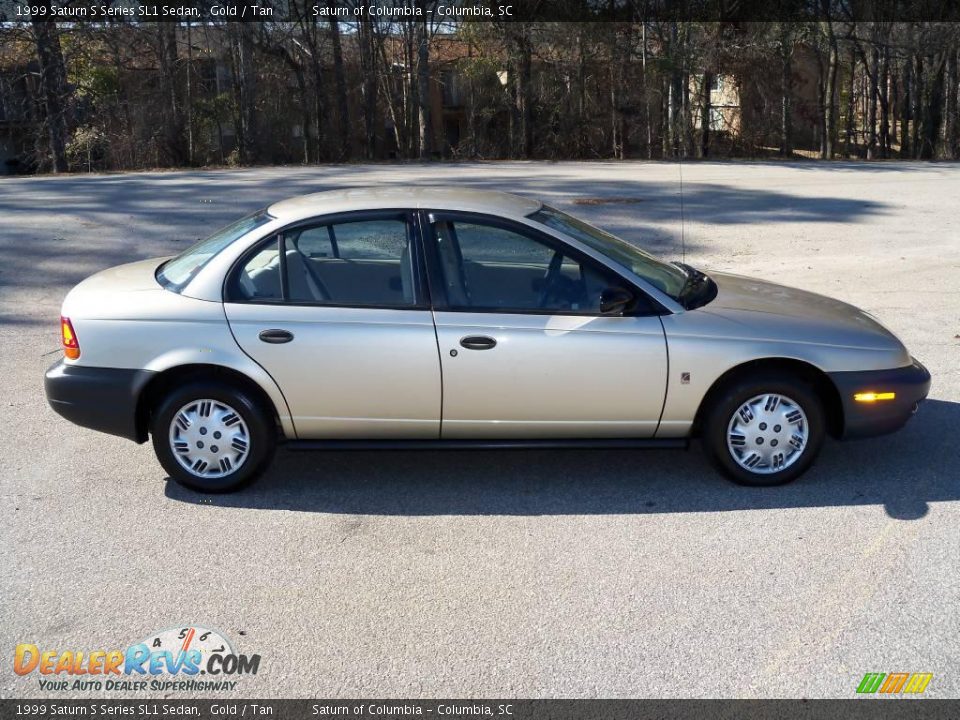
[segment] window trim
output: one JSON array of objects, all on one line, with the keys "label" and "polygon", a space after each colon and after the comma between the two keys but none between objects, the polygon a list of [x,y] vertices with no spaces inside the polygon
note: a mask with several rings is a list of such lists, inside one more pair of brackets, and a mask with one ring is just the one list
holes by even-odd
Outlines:
[{"label": "window trim", "polygon": [[277,233],[275,237],[276,248],[278,255],[277,259],[280,276],[280,285],[281,301],[286,300],[289,290],[289,282],[287,274],[285,251],[285,240],[282,233]]},{"label": "window trim", "polygon": [[[422,209],[420,213],[423,226],[421,237],[425,249],[427,276],[434,310],[461,313],[519,315],[595,317],[613,318],[618,317],[655,317],[670,314],[669,310],[636,283],[616,270],[557,238],[534,227],[508,218],[477,212],[452,210],[432,210]],[[488,225],[513,232],[539,242],[604,275],[616,279],[648,304],[650,311],[632,312],[619,315],[605,315],[594,310],[587,311],[526,308],[521,309],[453,306],[449,302],[443,279],[443,269],[433,225],[437,221],[466,222]]]},{"label": "window trim", "polygon": [[[229,304],[274,306],[392,310],[407,311],[430,310],[432,306],[429,285],[425,268],[421,226],[417,212],[408,208],[382,208],[384,209],[348,211],[316,216],[296,221],[277,229],[255,243],[238,257],[224,276],[221,290],[222,303]],[[410,236],[411,258],[413,265],[415,304],[395,305],[292,301],[287,298],[284,250],[287,241],[286,234],[292,230],[331,225],[338,223],[384,219],[395,219],[404,221]],[[241,298],[237,293],[237,284],[239,275],[246,263],[254,256],[268,246],[270,242],[277,243],[284,269],[281,273],[282,299],[278,300]]]}]

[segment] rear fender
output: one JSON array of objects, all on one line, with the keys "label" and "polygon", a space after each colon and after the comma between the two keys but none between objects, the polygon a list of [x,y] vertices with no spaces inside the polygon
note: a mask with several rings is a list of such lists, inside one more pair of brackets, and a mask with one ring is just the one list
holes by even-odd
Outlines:
[{"label": "rear fender", "polygon": [[273,404],[284,433],[289,438],[297,438],[296,431],[287,402],[281,390],[272,377],[258,364],[240,352],[239,348],[234,353],[228,353],[214,347],[190,347],[170,350],[151,360],[144,369],[157,373],[188,365],[206,365],[224,367],[242,374],[257,384],[263,391]]}]

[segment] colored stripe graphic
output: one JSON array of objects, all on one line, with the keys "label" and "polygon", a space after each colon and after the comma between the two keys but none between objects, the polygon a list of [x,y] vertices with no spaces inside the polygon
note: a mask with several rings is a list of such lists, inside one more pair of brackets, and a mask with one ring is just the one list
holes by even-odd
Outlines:
[{"label": "colored stripe graphic", "polygon": [[910,673],[890,673],[878,692],[887,694],[894,693],[899,693],[903,687]]},{"label": "colored stripe graphic", "polygon": [[923,693],[926,688],[932,679],[933,675],[932,673],[916,673],[912,674],[903,691],[905,693]]},{"label": "colored stripe graphic", "polygon": [[878,692],[884,694],[895,694],[899,693],[920,694],[924,692],[932,679],[933,673],[878,673],[866,673],[855,691],[860,694],[872,694]]},{"label": "colored stripe graphic", "polygon": [[867,694],[876,692],[885,676],[885,673],[866,673],[856,691],[858,693],[863,693]]}]

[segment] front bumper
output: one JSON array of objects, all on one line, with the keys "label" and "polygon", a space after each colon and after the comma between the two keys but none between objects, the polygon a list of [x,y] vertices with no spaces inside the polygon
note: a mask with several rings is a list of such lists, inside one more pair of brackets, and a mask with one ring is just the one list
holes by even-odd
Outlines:
[{"label": "front bumper", "polygon": [[145,429],[137,426],[137,403],[142,391],[154,373],[145,370],[88,367],[66,364],[62,359],[49,368],[45,375],[45,392],[49,404],[59,415],[78,425],[139,442],[146,440]]},{"label": "front bumper", "polygon": [[[844,415],[843,439],[877,436],[893,432],[903,427],[916,410],[920,402],[927,397],[931,382],[931,376],[925,367],[913,357],[913,364],[901,368],[873,371],[841,372],[827,373],[840,394]],[[870,402],[859,402],[854,399],[854,394],[868,392],[895,392],[895,399]]]}]

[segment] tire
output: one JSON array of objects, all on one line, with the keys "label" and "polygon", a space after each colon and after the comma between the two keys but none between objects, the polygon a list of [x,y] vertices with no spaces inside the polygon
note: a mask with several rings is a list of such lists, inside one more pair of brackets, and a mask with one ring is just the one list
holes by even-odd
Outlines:
[{"label": "tire", "polygon": [[814,462],[823,444],[825,425],[823,406],[815,390],[808,383],[787,374],[771,373],[735,380],[717,394],[705,413],[702,437],[704,449],[712,463],[726,476],[736,483],[749,486],[773,486],[791,482],[804,473]]},{"label": "tire", "polygon": [[248,392],[220,381],[199,381],[175,389],[163,398],[153,413],[150,428],[155,453],[162,466],[176,482],[199,492],[218,493],[234,491],[256,479],[270,463],[276,446],[276,434],[270,416]]}]

